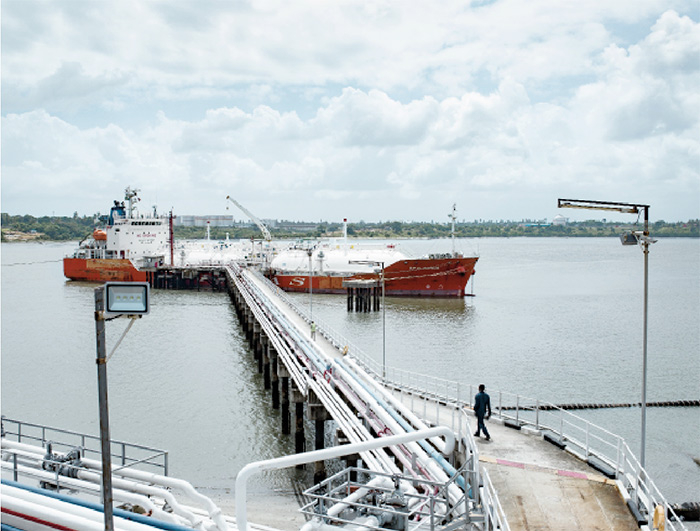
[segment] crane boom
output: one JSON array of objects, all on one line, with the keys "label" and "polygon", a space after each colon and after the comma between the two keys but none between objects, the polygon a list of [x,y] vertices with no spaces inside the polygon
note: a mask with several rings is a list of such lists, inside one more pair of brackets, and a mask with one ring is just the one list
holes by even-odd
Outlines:
[{"label": "crane boom", "polygon": [[270,232],[263,222],[244,207],[238,202],[229,195],[226,199],[230,201],[246,214],[258,227],[262,231],[265,241],[271,241],[272,237]]}]

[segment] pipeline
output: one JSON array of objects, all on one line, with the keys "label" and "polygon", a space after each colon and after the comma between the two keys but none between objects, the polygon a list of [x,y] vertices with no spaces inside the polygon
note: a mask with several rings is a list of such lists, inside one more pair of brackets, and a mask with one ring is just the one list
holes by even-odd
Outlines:
[{"label": "pipeline", "polygon": [[[404,466],[404,469],[409,471],[417,480],[421,477],[426,477],[427,471],[422,467],[417,467],[425,475],[421,476],[413,470],[413,464],[407,450],[402,447],[391,447],[390,450],[401,462]],[[354,407],[358,411],[368,410],[368,404],[361,399],[349,386],[344,380],[337,378],[337,386],[343,389],[343,394]],[[384,434],[390,431],[388,426],[380,420],[377,415],[370,411],[371,415],[365,415],[375,433],[380,434]]]},{"label": "pipeline", "polygon": [[[113,496],[115,500],[138,505],[148,510],[154,518],[168,522],[183,525],[188,524],[188,520],[193,521],[185,518],[179,518],[158,508],[146,494],[142,495],[116,488],[113,491]],[[71,477],[61,477],[60,484],[79,490],[93,494],[100,495],[100,483],[90,478],[83,478],[79,479]],[[3,462],[2,467],[9,471],[15,470],[29,477],[35,477],[47,483],[55,484],[56,478],[54,474],[41,470],[37,467],[31,467],[24,465],[18,465],[15,467],[8,463]],[[158,497],[167,498],[162,493],[158,493]],[[23,488],[27,488],[22,485],[17,485]]]},{"label": "pipeline", "polygon": [[[355,372],[350,370],[345,365],[345,360],[337,360],[336,363],[344,369],[347,374],[354,378],[358,385],[385,411],[389,414],[390,419],[383,419],[385,423],[393,424],[393,430],[395,433],[401,430],[408,432],[415,431],[410,425],[394,411],[392,407],[383,400],[375,396],[365,383],[361,381]],[[425,441],[420,441],[413,444],[422,448],[431,460],[426,460],[429,467],[435,463],[439,464],[442,468],[439,472],[445,475],[438,476],[444,481],[455,475],[457,471],[449,462]],[[461,477],[457,479],[457,484],[463,489],[465,489],[464,479]],[[432,473],[436,473],[435,469]]]},{"label": "pipeline", "polygon": [[[394,433],[410,432],[414,429],[382,399],[376,397],[356,375],[340,362],[336,360],[330,360],[350,375],[360,386],[359,391],[366,395],[362,398],[365,402],[378,404],[389,415],[382,418],[382,422],[390,427]],[[446,481],[457,472],[454,468],[426,442],[419,443],[413,443],[411,447],[427,467],[432,469],[432,477],[439,477],[441,481]],[[307,355],[309,359],[319,373],[324,372],[329,360],[322,358],[305,337],[300,335],[296,327],[284,327]],[[268,299],[254,283],[247,280],[245,282],[248,288],[255,291],[258,299],[267,299],[269,303],[265,305],[278,322],[288,322],[287,318],[281,314],[280,310]],[[452,484],[450,490],[453,501],[459,500],[464,495]],[[464,478],[460,477],[456,479],[461,488],[465,488]],[[439,466],[434,468],[436,460]],[[374,410],[381,410],[379,407]]]},{"label": "pipeline", "polygon": [[[170,492],[163,489],[176,488],[183,492],[192,499],[201,502],[206,508],[210,517],[216,524],[216,528],[220,531],[227,531],[227,525],[219,508],[207,497],[199,493],[186,481],[132,469],[121,468],[112,471],[113,476],[117,475],[153,485],[157,485],[164,488],[152,487],[131,481],[114,478],[113,482],[116,487],[120,486],[146,494],[156,495],[165,499],[176,514],[179,514],[197,525],[200,519],[182,507]],[[39,461],[43,461],[43,454],[41,449],[33,446],[3,439],[2,448],[14,448],[37,455]],[[86,480],[101,483],[101,476],[86,470],[80,470],[79,477]],[[100,462],[89,459],[82,459],[81,463],[84,467],[101,472],[102,468]]]},{"label": "pipeline", "polygon": [[443,435],[447,440],[447,447],[450,452],[454,449],[455,441],[454,434],[447,427],[438,427],[408,434],[396,435],[355,444],[346,445],[272,459],[247,464],[239,472],[236,478],[235,490],[236,502],[236,513],[238,528],[242,531],[248,531],[246,499],[247,479],[254,474],[265,471],[286,468],[300,464],[346,456],[355,453],[361,453],[367,450],[382,448],[428,437]]},{"label": "pipeline", "polygon": [[[52,523],[51,527],[81,531],[100,531],[104,529],[104,516],[101,512],[20,488],[4,484],[2,501],[3,511],[3,523],[14,526],[25,524],[27,519],[39,519]],[[153,530],[151,526],[117,517],[116,522],[120,531],[140,531]]]},{"label": "pipeline", "polygon": [[[390,478],[382,476],[378,476],[369,481],[369,482],[333,505],[327,510],[324,516],[331,517],[335,517],[352,504],[357,502],[374,488],[389,488],[394,485]],[[301,527],[299,531],[318,531],[321,527],[322,523],[320,519],[314,518]],[[335,525],[333,529],[339,529]]]},{"label": "pipeline", "polygon": [[[323,375],[326,367],[331,360],[321,356],[311,343],[302,335],[298,332],[297,327],[292,325],[284,315],[255,284],[241,275],[238,279],[247,289],[250,296],[260,308],[266,308],[267,311],[260,311],[267,316],[269,322],[276,330],[280,331],[297,346],[301,349],[305,356],[302,360],[306,366],[307,374],[311,374],[311,382],[315,382],[314,390],[319,398],[325,397],[324,406],[328,408],[330,412],[337,411],[341,408],[346,409],[345,404],[336,400],[332,392],[325,393],[320,390],[324,385],[313,379],[315,375]],[[373,450],[375,459],[367,459],[365,455],[363,458],[370,468],[383,471],[399,472],[398,470],[384,450]],[[363,437],[366,441],[372,438],[369,433],[362,433]],[[343,417],[334,417],[336,421],[341,422]],[[277,325],[273,325],[272,320],[273,317]],[[284,326],[280,323],[288,323],[288,326]],[[383,463],[379,466],[377,460]],[[324,379],[318,376],[319,381]],[[352,416],[348,410],[347,415]],[[297,359],[301,358],[297,354]],[[346,425],[347,428],[353,428]]]}]

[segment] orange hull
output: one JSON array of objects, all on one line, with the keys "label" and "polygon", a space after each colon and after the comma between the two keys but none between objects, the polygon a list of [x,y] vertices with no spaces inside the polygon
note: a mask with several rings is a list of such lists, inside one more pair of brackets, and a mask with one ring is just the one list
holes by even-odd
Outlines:
[{"label": "orange hull", "polygon": [[[474,272],[474,268],[478,257],[464,258],[419,259],[401,260],[385,268],[385,294],[395,296],[444,297],[464,297],[467,282]],[[353,279],[378,279],[379,275],[368,274],[341,276],[329,273],[324,275],[314,275],[311,279],[312,290],[319,293],[345,293],[347,289],[343,285],[343,281]],[[309,275],[280,272],[273,275],[273,281],[283,289],[287,291],[307,292],[309,288]]]},{"label": "orange hull", "polygon": [[134,281],[143,282],[147,281],[147,272],[143,272],[136,269],[131,261],[127,259],[94,259],[72,258],[64,258],[63,262],[64,268],[64,275],[71,280],[77,280],[103,282],[110,281]]}]

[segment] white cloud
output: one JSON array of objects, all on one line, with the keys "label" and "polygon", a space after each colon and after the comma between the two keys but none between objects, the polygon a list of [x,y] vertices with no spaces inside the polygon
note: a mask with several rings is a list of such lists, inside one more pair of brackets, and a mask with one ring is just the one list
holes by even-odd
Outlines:
[{"label": "white cloud", "polygon": [[[3,211],[30,213],[48,201],[65,203],[65,212],[93,212],[131,183],[182,213],[216,213],[227,194],[234,195],[261,216],[309,219],[342,215],[357,218],[433,219],[459,197],[472,218],[551,217],[557,194],[642,202],[676,193],[687,207],[679,211],[670,199],[657,212],[666,219],[697,217],[700,180],[699,23],[675,11],[661,12],[658,1],[637,2],[631,19],[617,3],[570,4],[520,3],[504,0],[476,8],[447,2],[444,10],[389,2],[366,5],[352,2],[248,5],[213,2],[205,9],[194,3],[106,2],[104,10],[84,9],[91,3],[48,2],[41,14],[27,11],[16,2],[3,3],[3,98],[9,95],[2,126]],[[613,41],[614,24],[643,21],[656,12],[657,17],[637,43]],[[627,197],[632,189],[641,197]]]}]

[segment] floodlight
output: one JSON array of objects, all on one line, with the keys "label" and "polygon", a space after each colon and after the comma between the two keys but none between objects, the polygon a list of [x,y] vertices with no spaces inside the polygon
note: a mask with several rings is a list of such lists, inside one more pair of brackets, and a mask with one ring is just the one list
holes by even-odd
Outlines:
[{"label": "floodlight", "polygon": [[145,315],[149,313],[149,284],[146,282],[107,282],[104,286],[106,294],[106,300],[105,315],[109,316],[132,315]]},{"label": "floodlight", "polygon": [[627,232],[620,235],[620,238],[622,245],[637,245],[638,243],[638,239],[637,235],[633,232]]}]

